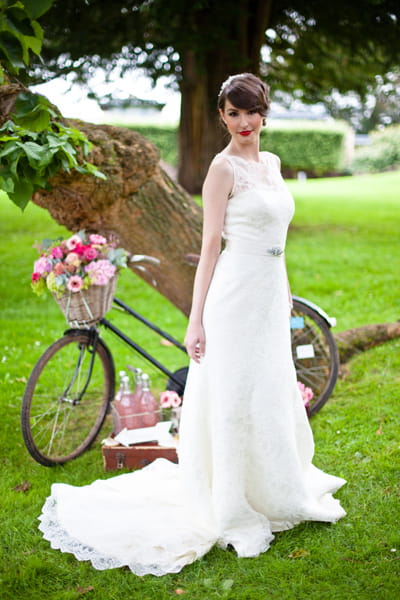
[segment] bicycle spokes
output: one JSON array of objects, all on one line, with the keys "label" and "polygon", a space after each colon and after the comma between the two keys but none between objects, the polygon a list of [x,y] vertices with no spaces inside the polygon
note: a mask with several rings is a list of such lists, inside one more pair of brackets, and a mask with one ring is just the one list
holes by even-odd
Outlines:
[{"label": "bicycle spokes", "polygon": [[108,375],[108,357],[103,346],[95,347],[87,332],[83,332],[78,335],[67,335],[50,347],[35,368],[27,387],[24,401],[26,405],[22,422],[25,440],[30,451],[36,460],[45,464],[64,461],[81,453],[95,437],[105,417],[113,392],[114,383],[113,372]]}]

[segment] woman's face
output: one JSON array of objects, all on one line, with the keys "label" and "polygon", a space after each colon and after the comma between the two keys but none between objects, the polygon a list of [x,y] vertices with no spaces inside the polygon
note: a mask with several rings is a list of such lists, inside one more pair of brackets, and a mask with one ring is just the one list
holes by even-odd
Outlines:
[{"label": "woman's face", "polygon": [[221,117],[226,124],[228,130],[232,137],[243,143],[251,141],[258,137],[262,127],[264,117],[254,109],[241,109],[234,107],[228,99],[226,99],[224,110],[220,109],[220,113]]}]

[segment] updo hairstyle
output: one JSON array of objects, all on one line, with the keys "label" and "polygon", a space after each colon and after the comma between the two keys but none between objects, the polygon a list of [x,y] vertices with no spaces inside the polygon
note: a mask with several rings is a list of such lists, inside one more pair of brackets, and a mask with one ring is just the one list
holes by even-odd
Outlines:
[{"label": "updo hairstyle", "polygon": [[260,115],[264,117],[263,122],[265,126],[266,117],[270,107],[269,87],[266,83],[262,81],[256,76],[250,73],[243,73],[231,76],[223,82],[218,97],[218,109],[224,110],[227,98],[233,106],[239,109],[256,110]]}]

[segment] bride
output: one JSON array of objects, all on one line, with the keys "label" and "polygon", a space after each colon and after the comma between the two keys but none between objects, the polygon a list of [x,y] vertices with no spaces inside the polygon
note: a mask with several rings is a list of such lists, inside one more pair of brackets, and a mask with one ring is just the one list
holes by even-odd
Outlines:
[{"label": "bride", "polygon": [[256,556],[268,549],[274,537],[273,532],[286,530],[305,520],[335,522],[346,514],[332,494],[345,483],[343,479],[324,473],[312,464],[314,449],[312,434],[299,390],[291,353],[289,319],[291,302],[284,257],[287,230],[294,211],[293,200],[280,174],[280,158],[269,152],[260,152],[260,133],[269,108],[268,86],[253,74],[244,73],[230,77],[223,83],[218,99],[219,114],[230,135],[230,142],[212,161],[203,186],[203,233],[200,259],[195,278],[192,307],[185,342],[191,361],[181,417],[178,466],[160,458],[141,470],[78,487],[55,483],[42,511],[40,529],[53,548],[72,553],[80,560],[90,560],[97,570],[127,566],[137,575],[175,573],[205,554],[213,546],[232,547],[240,557]]}]

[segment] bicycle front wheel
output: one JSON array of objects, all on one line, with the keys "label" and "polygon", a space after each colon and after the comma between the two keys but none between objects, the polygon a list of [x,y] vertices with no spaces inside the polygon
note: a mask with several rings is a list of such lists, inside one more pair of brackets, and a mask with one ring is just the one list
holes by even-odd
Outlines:
[{"label": "bicycle front wheel", "polygon": [[108,411],[114,393],[115,381],[114,364],[109,350],[94,331],[72,330],[49,347],[41,357],[32,372],[27,384],[23,399],[21,415],[21,424],[23,436],[27,449],[35,460],[41,464],[47,466],[64,463],[82,454],[94,440],[101,428]]},{"label": "bicycle front wheel", "polygon": [[291,331],[292,353],[298,380],[313,391],[313,397],[309,402],[307,409],[309,416],[315,414],[325,403],[332,392],[338,376],[339,364],[339,356],[337,346],[328,324],[320,314],[305,303],[300,300],[294,299],[291,317]]}]

